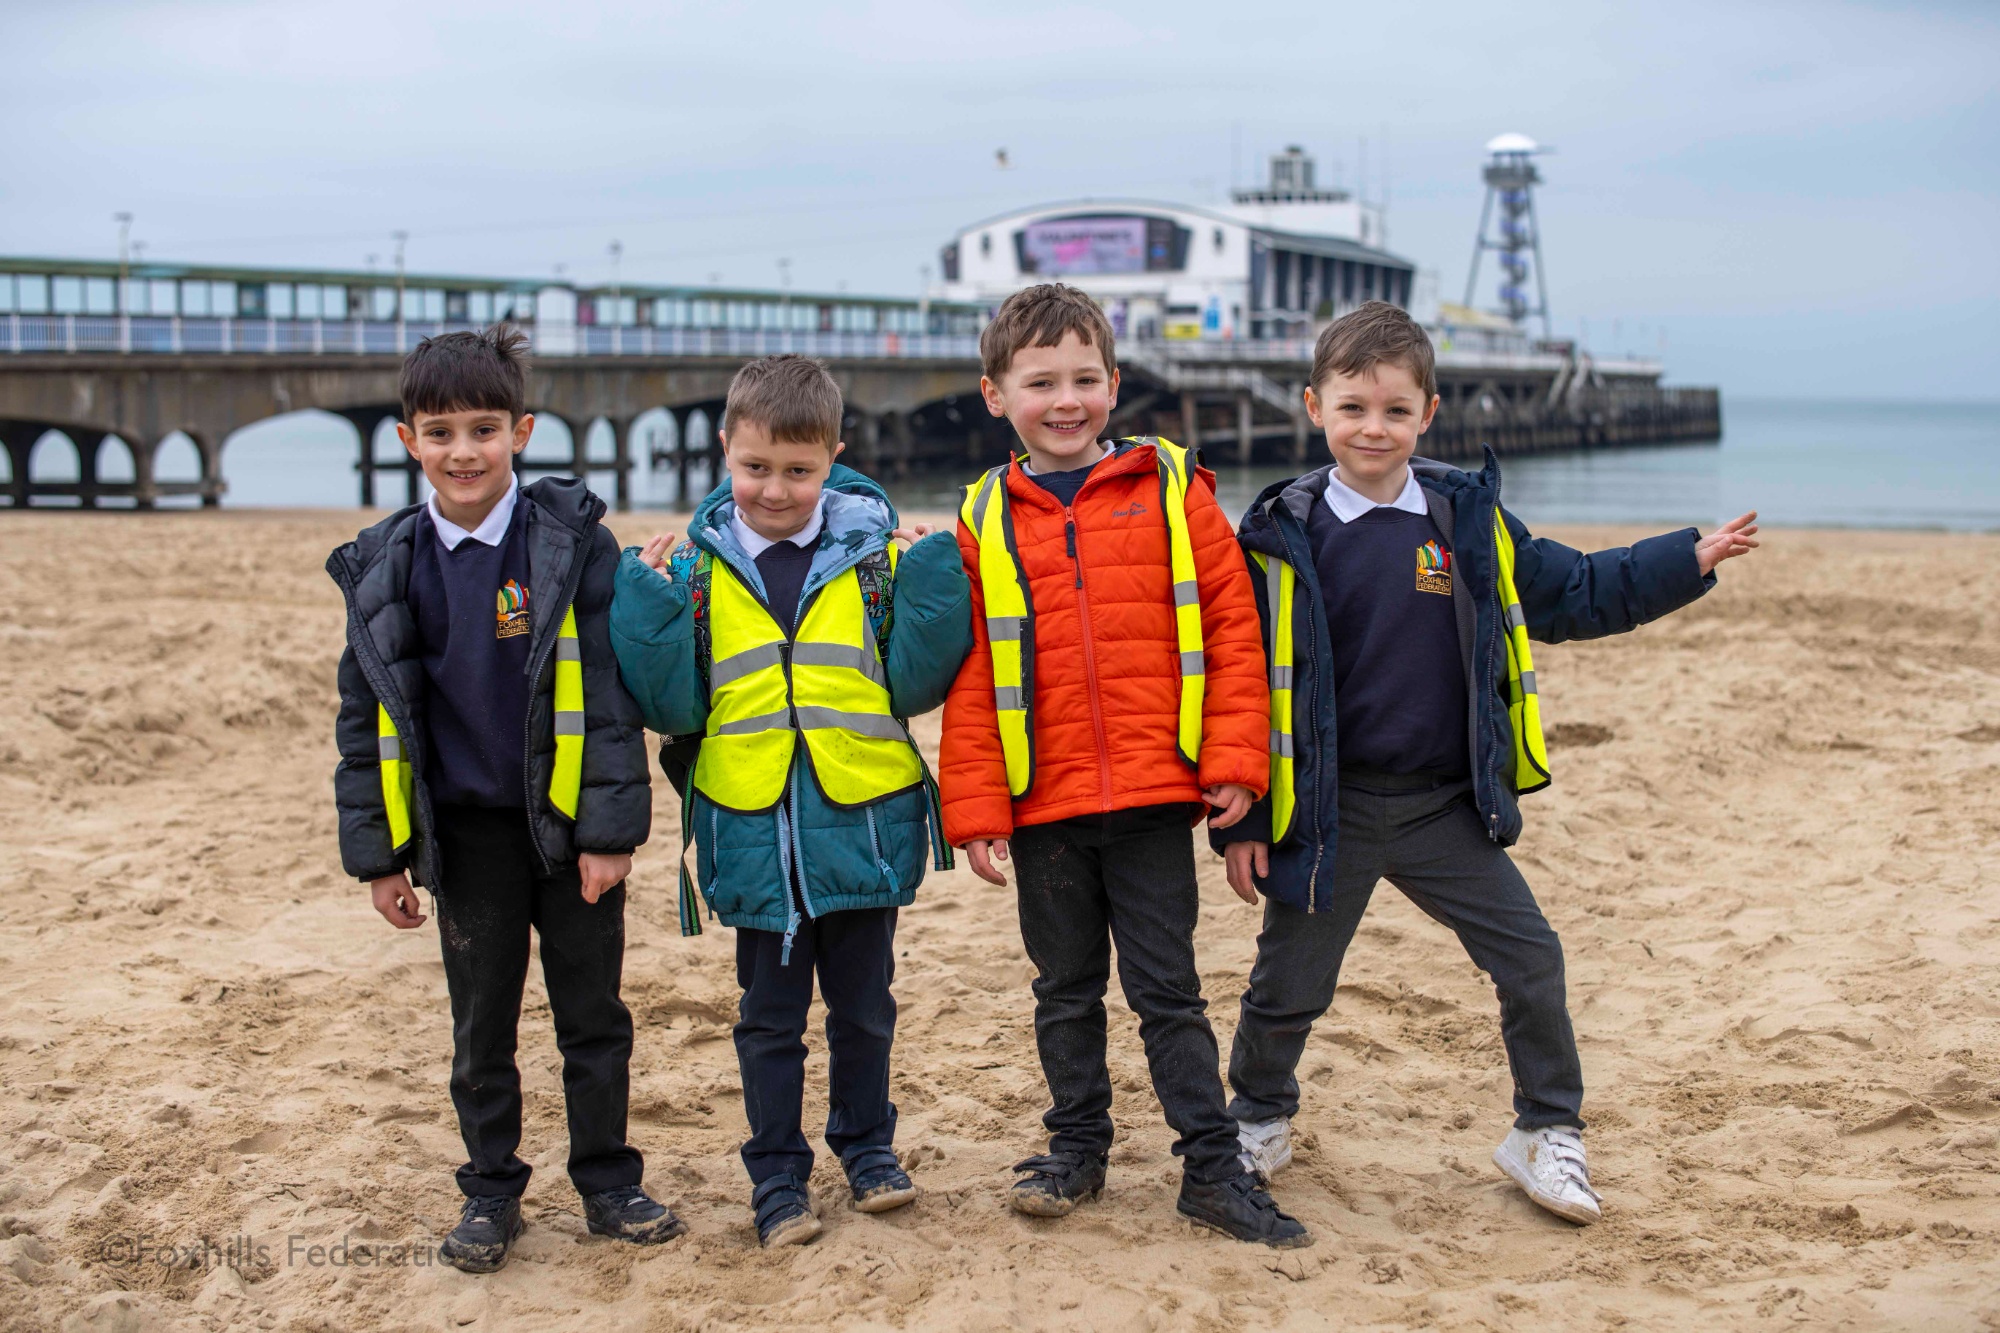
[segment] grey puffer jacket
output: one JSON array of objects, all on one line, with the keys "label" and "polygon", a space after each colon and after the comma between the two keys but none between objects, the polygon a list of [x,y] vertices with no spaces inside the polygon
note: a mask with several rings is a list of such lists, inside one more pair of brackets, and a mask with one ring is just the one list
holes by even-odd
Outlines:
[{"label": "grey puffer jacket", "polygon": [[[544,873],[575,861],[579,852],[628,853],[646,840],[650,829],[651,797],[641,712],[622,685],[609,640],[608,616],[619,552],[612,534],[599,524],[606,505],[578,479],[547,478],[522,488],[531,591],[530,704],[523,732],[527,781],[523,801]],[[347,645],[337,670],[341,704],[336,730],[341,757],[334,779],[343,867],[357,879],[370,880],[405,870],[434,893],[446,893],[436,847],[432,806],[425,774],[424,675],[420,637],[407,594],[422,505],[402,509],[331,553],[326,568],[347,599]],[[585,732],[581,789],[574,824],[547,801],[554,760],[553,653],[564,610],[574,604],[584,684]],[[377,701],[390,713],[413,767],[412,840],[400,853],[392,848],[381,788],[377,727]]]}]

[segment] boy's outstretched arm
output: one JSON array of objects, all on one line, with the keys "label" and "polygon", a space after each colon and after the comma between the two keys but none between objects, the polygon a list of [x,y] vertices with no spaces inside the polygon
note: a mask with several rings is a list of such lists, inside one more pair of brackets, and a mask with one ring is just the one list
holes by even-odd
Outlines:
[{"label": "boy's outstretched arm", "polygon": [[1625,632],[1677,610],[1702,596],[1715,582],[1714,565],[1756,546],[1754,514],[1746,515],[1705,539],[1693,527],[1644,539],[1627,548],[1613,548],[1586,554],[1549,539],[1534,537],[1515,515],[1502,511],[1516,549],[1515,582],[1530,638],[1548,643],[1597,638]]},{"label": "boy's outstretched arm", "polygon": [[885,668],[892,708],[897,716],[907,718],[921,715],[942,706],[973,643],[971,593],[956,541],[951,533],[920,527],[896,533],[914,543],[900,555],[894,585],[894,602]]},{"label": "boy's outstretched arm", "polygon": [[992,861],[1008,859],[1007,841],[1013,832],[1012,807],[995,703],[991,654],[981,587],[977,577],[978,546],[961,521],[957,526],[957,542],[970,600],[971,646],[949,690],[945,704],[939,767],[945,842],[966,849],[974,872],[991,883],[1004,884],[1005,880]]},{"label": "boy's outstretched arm", "polygon": [[573,605],[583,677],[585,739],[580,790],[575,818],[575,842],[581,857],[585,900],[593,902],[629,872],[631,852],[649,837],[652,804],[642,716],[636,703],[624,687],[612,646],[609,621],[620,554],[609,529],[595,528]]},{"label": "boy's outstretched arm", "polygon": [[1188,487],[1186,515],[1195,563],[1201,609],[1205,675],[1203,735],[1196,778],[1212,808],[1211,828],[1233,828],[1245,822],[1253,803],[1265,795],[1269,781],[1269,693],[1263,634],[1253,584],[1243,552],[1229,521],[1214,498],[1210,477],[1198,470]]},{"label": "boy's outstretched arm", "polygon": [[674,553],[673,534],[661,534],[641,548],[627,548],[618,561],[609,616],[609,638],[623,684],[637,704],[647,727],[665,736],[699,735],[706,727],[708,700],[699,669],[688,575],[693,566],[692,551],[685,546]]},{"label": "boy's outstretched arm", "polygon": [[340,700],[336,729],[340,759],[335,776],[339,843],[344,871],[362,882],[402,874],[406,860],[393,849],[383,797],[377,699],[350,648],[345,648],[336,671]]}]

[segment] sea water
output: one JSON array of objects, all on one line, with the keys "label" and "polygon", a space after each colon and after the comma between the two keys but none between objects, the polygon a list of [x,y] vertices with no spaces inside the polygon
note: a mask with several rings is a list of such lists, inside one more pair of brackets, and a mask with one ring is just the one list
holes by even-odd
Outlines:
[{"label": "sea water", "polygon": [[[1753,508],[1771,525],[2000,530],[2000,404],[1831,403],[1811,400],[1724,398],[1724,435],[1719,442],[1591,450],[1502,460],[1504,501],[1528,524],[1601,522],[1711,525]],[[353,431],[343,420],[322,414],[302,413],[241,431],[225,446],[226,505],[234,507],[341,506],[357,502]],[[1293,471],[1282,467],[1238,468],[1224,463],[1217,468],[1220,499],[1234,519],[1261,489]],[[952,510],[962,476],[939,473],[889,487],[898,506],[913,511]],[[634,476],[634,496],[640,508],[674,508],[670,474],[640,472]],[[548,421],[539,430],[528,457],[566,457],[569,442],[560,422]],[[381,474],[377,502],[391,505],[403,502],[402,478]],[[401,456],[391,431],[375,440],[378,458]],[[609,495],[611,474],[592,473],[592,484]],[[591,452],[609,457],[609,439],[596,439]],[[171,475],[175,464],[162,457],[162,476]]]}]

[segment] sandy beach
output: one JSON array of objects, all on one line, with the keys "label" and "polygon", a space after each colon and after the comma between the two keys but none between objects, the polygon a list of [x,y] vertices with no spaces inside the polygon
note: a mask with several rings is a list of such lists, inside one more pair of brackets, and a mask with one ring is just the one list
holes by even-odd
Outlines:
[{"label": "sandy beach", "polygon": [[[1317,1233],[1314,1249],[1278,1254],[1193,1230],[1172,1210],[1178,1175],[1129,1012],[1112,997],[1119,1139],[1106,1195],[1060,1223],[1022,1219],[1003,1205],[1010,1164],[1038,1150],[1044,1102],[1012,895],[960,871],[930,878],[902,920],[896,1086],[904,1160],[926,1193],[914,1207],[878,1218],[846,1211],[836,1161],[818,1167],[828,1231],[809,1248],[759,1252],[736,1148],[746,1131],[729,1031],[736,999],[730,931],[681,939],[675,913],[676,798],[656,777],[654,835],[634,871],[624,993],[638,1021],[631,1127],[653,1189],[691,1224],[684,1240],[646,1252],[588,1236],[566,1178],[559,1065],[539,980],[531,980],[520,1049],[527,1097],[528,1229],[506,1271],[479,1279],[437,1265],[428,1249],[456,1217],[460,1145],[445,1088],[451,1043],[435,928],[393,932],[338,867],[331,789],[341,602],[321,563],[360,513],[0,516],[0,1329],[1181,1329],[1754,1327],[2000,1329],[2000,591],[1977,571],[2000,554],[2000,537],[1777,531],[1696,607],[1629,637],[1537,650],[1556,785],[1529,800],[1519,859],[1565,943],[1604,1222],[1579,1230],[1535,1210],[1488,1161],[1511,1116],[1494,996],[1452,937],[1385,886],[1303,1061],[1298,1161],[1274,1192]],[[1258,925],[1204,850],[1201,969],[1225,1050]],[[1635,530],[1555,531],[1577,546],[1632,539]],[[807,1087],[824,1084],[824,1045],[816,1029]],[[658,520],[625,516],[614,526],[635,541]],[[937,714],[917,730],[934,755]]]}]

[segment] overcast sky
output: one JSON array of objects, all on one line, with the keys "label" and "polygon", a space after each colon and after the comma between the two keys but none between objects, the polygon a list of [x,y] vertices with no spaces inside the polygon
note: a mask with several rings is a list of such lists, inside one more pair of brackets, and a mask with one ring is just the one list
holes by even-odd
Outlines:
[{"label": "overcast sky", "polygon": [[794,289],[911,293],[956,226],[1014,206],[1087,195],[1216,203],[1288,141],[1306,145],[1332,180],[1361,189],[1389,200],[1390,247],[1437,273],[1448,300],[1461,294],[1481,199],[1482,144],[1515,129],[1554,146],[1540,203],[1556,329],[1605,351],[1666,349],[1671,379],[1753,394],[1992,399],[2000,285],[2000,7],[1978,0],[1917,6],[1811,3],[1292,5],[1195,3],[684,5],[380,3],[13,3],[0,8],[0,254],[113,255],[115,211],[132,210],[149,258],[356,267],[406,228],[412,271],[608,277],[608,242],[623,241],[627,279],[775,286],[787,258]]}]

